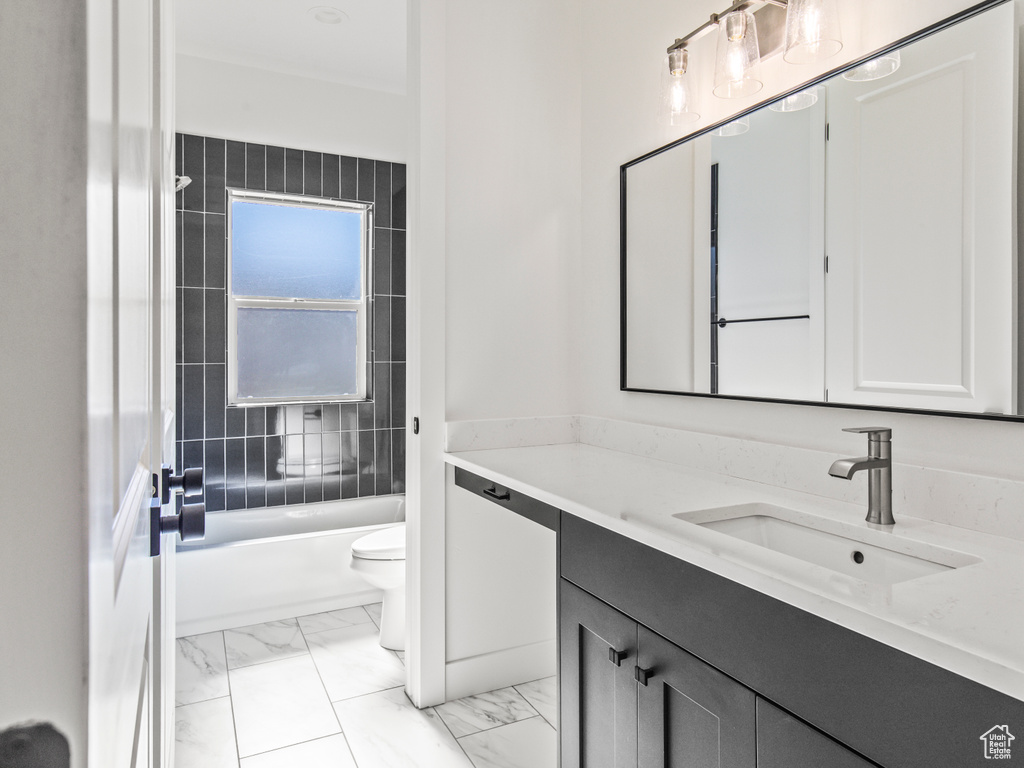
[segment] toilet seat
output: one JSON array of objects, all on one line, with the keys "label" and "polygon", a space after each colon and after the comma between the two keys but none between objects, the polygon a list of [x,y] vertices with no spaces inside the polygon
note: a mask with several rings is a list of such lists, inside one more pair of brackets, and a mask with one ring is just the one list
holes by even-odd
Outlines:
[{"label": "toilet seat", "polygon": [[352,555],[357,558],[369,560],[404,560],[406,556],[405,524],[400,524],[372,533],[362,537],[352,544]]}]

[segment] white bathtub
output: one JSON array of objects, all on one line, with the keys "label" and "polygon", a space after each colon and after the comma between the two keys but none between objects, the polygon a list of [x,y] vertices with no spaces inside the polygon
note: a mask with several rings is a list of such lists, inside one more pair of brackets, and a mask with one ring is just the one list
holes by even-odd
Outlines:
[{"label": "white bathtub", "polygon": [[176,633],[178,637],[371,603],[381,600],[381,591],[368,586],[350,567],[352,542],[368,533],[405,520],[404,495],[394,495],[302,505],[207,514],[205,540],[178,545],[176,561]]}]

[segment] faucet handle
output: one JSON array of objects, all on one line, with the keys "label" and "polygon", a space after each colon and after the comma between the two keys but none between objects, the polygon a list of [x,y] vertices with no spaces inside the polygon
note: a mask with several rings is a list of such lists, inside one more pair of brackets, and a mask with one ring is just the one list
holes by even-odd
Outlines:
[{"label": "faucet handle", "polygon": [[869,441],[891,441],[892,431],[890,428],[882,427],[857,427],[853,428],[845,428],[841,431],[853,433],[868,434]]}]

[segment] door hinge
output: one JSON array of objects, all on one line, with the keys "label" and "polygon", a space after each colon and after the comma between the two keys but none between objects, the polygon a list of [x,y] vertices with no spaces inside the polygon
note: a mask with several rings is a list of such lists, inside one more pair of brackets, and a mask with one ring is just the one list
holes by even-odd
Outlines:
[{"label": "door hinge", "polygon": [[829,258],[827,254],[824,259],[824,270],[826,274],[829,272]]},{"label": "door hinge", "polygon": [[825,140],[829,142],[830,136],[830,124],[826,122],[825,131]]},{"label": "door hinge", "polygon": [[418,435],[420,426],[419,425],[419,417],[413,417],[412,424],[412,431],[414,435]]}]

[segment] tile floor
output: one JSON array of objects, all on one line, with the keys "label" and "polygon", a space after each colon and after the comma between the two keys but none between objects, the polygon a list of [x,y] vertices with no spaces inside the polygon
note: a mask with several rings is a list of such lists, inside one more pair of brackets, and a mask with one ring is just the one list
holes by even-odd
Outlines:
[{"label": "tile floor", "polygon": [[417,710],[404,694],[404,655],[382,649],[377,641],[380,604],[376,604],[183,638],[177,640],[176,731],[176,768],[554,768],[556,764],[556,685],[553,677]]}]

